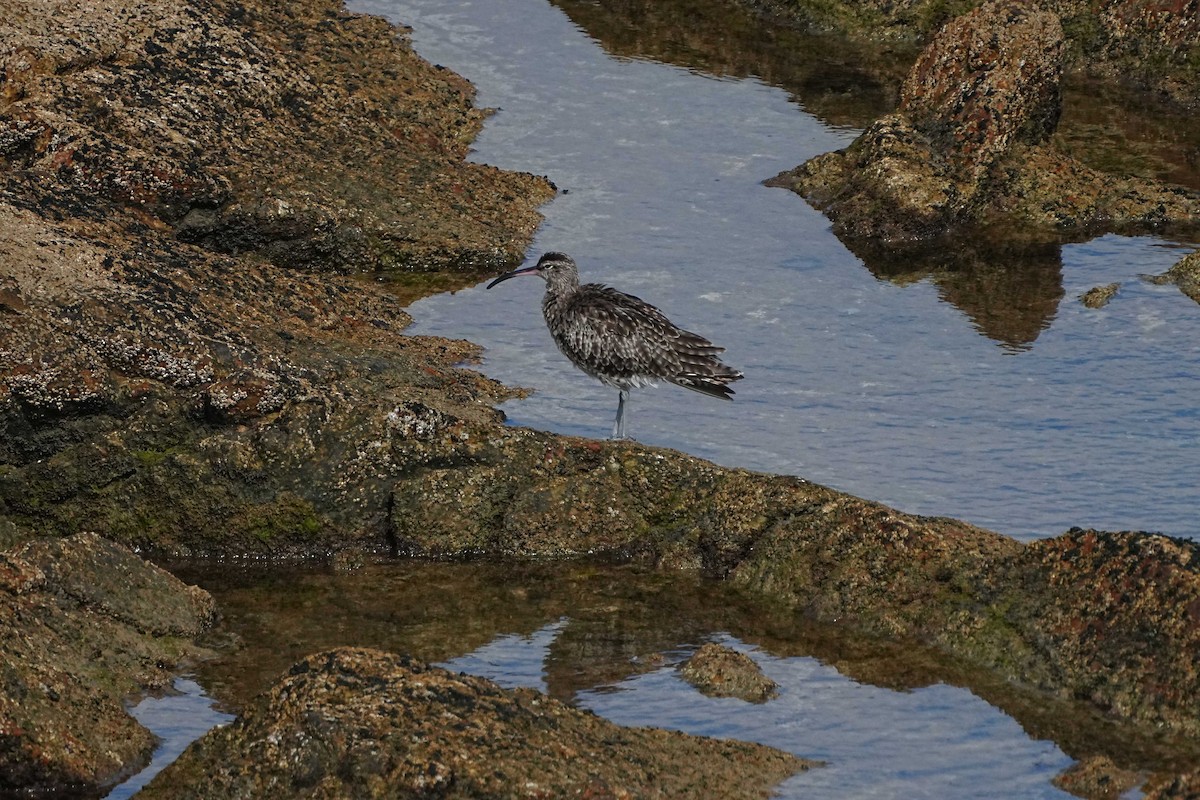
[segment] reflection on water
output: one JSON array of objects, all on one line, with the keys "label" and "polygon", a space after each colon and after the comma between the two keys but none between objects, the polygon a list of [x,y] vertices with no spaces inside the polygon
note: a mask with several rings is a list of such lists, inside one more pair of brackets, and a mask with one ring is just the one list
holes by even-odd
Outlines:
[{"label": "reflection on water", "polygon": [[[690,575],[663,574],[624,564],[457,564],[402,561],[376,564],[350,574],[314,569],[182,568],[177,573],[213,593],[224,618],[211,639],[221,657],[202,666],[200,678],[216,698],[233,707],[265,688],[304,654],[339,645],[379,647],[488,677],[505,686],[531,686],[626,724],[654,725],[763,742],[805,756],[830,760],[829,772],[794,783],[795,796],[836,796],[837,786],[857,785],[856,796],[947,796],[943,781],[980,782],[990,790],[969,796],[1059,797],[1046,781],[1076,758],[1102,753],[1131,768],[1156,769],[1196,762],[1197,744],[1164,740],[1116,725],[1088,708],[1025,691],[911,642],[879,641],[800,619],[735,594],[727,585]],[[703,697],[675,677],[672,667],[702,643],[714,639],[749,652],[782,688],[779,700],[761,705]],[[999,791],[1005,780],[1024,787],[1013,795]]]},{"label": "reflection on water", "polygon": [[[762,180],[851,141],[855,134],[828,121],[867,118],[891,78],[882,70],[859,96],[851,88],[855,69],[840,69],[832,41],[767,30],[757,41],[745,22],[677,29],[681,15],[646,3],[562,6],[611,40],[616,51],[687,61],[688,69],[610,55],[560,10],[540,0],[476,0],[466,5],[434,0],[356,0],[351,6],[411,24],[416,50],[475,81],[481,105],[500,107],[476,143],[476,160],[550,176],[565,192],[550,204],[532,251],[562,250],[575,256],[585,279],[609,283],[658,304],[673,320],[727,347],[727,362],[746,372],[734,403],[705,402],[673,387],[635,393],[630,414],[631,434],[646,444],[674,447],[724,464],[796,475],[911,512],[953,516],[1022,538],[1057,534],[1074,525],[1194,535],[1195,474],[1200,472],[1200,420],[1194,399],[1200,352],[1200,313],[1175,287],[1147,285],[1137,275],[1163,272],[1183,253],[1169,242],[1113,236],[1035,250],[985,244],[863,262],[832,235],[827,220],[790,192],[762,187]],[[607,436],[614,397],[571,367],[552,345],[540,315],[538,284],[513,282],[488,293],[479,287],[415,302],[413,332],[471,339],[485,346],[487,374],[508,384],[536,388],[533,396],[503,406],[512,422],[569,434]],[[1089,287],[1121,282],[1114,301],[1101,310],[1087,310],[1074,299]],[[694,71],[706,68],[724,75],[773,76],[788,88],[769,86],[759,78],[715,79]],[[848,45],[841,62],[856,60]]]},{"label": "reflection on water", "polygon": [[863,44],[838,37],[764,24],[762,19],[741,8],[720,0],[626,0],[599,2],[591,0],[550,0],[613,55],[657,60],[721,77],[753,77],[786,90],[794,101],[827,125],[844,128],[862,128],[896,106],[901,84],[917,52],[913,46],[895,42]]},{"label": "reflection on water", "polygon": [[1016,350],[1028,349],[1053,322],[1064,294],[1063,281],[1062,246],[1057,243],[1030,243],[1006,242],[997,237],[986,241],[955,241],[951,248],[944,242],[935,247],[911,248],[902,252],[856,252],[873,275],[902,286],[928,281],[937,287],[940,299],[960,309],[979,332],[1006,347]]},{"label": "reflection on water", "polygon": [[[794,776],[779,787],[774,797],[811,800],[853,797],[896,798],[930,797],[1070,798],[1049,781],[1072,763],[1053,743],[1031,739],[1014,721],[966,690],[939,684],[901,693],[857,683],[810,657],[771,657],[726,634],[707,637],[749,654],[779,687],[778,696],[765,704],[752,704],[736,699],[706,697],[676,675],[675,667],[692,651],[688,647],[669,652],[652,670],[580,692],[577,704],[617,723],[630,726],[651,725],[696,734],[758,742],[826,763],[823,767]],[[538,671],[569,626],[555,622],[528,636],[502,636],[470,655],[444,663],[445,667],[487,677],[507,687],[525,686],[545,690]]]}]

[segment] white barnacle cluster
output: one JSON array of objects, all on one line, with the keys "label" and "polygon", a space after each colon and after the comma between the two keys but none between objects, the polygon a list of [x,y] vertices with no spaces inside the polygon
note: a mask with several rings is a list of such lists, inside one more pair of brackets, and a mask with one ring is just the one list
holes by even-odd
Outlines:
[{"label": "white barnacle cluster", "polygon": [[54,367],[24,374],[13,375],[9,379],[9,389],[11,396],[31,406],[61,411],[72,405],[84,404],[102,399],[103,395],[99,387],[79,380],[66,380],[62,370]]},{"label": "white barnacle cluster", "polygon": [[114,368],[129,375],[154,379],[178,388],[188,388],[211,382],[215,377],[212,366],[203,359],[177,355],[143,343],[124,339],[85,336],[94,349]]},{"label": "white barnacle cluster", "polygon": [[389,430],[407,439],[430,440],[447,424],[445,415],[420,403],[410,401],[394,408],[386,415],[386,424]]},{"label": "white barnacle cluster", "polygon": [[385,422],[388,431],[405,439],[428,441],[448,433],[453,441],[464,441],[469,435],[463,430],[459,420],[438,410],[416,401],[408,401],[394,408],[386,415]]},{"label": "white barnacle cluster", "polygon": [[219,384],[215,384],[206,391],[205,395],[208,405],[217,410],[224,411],[234,407],[248,397],[246,390],[238,386],[230,386]]}]

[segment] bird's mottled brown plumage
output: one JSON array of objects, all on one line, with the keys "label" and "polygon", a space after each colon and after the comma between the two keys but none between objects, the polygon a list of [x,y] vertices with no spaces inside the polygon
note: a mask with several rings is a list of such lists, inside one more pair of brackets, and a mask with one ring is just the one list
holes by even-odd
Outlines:
[{"label": "bird's mottled brown plumage", "polygon": [[624,438],[624,405],[629,389],[665,381],[715,397],[729,400],[734,393],[728,384],[742,378],[742,373],[723,364],[717,356],[725,350],[699,335],[675,326],[658,308],[636,297],[598,283],[580,284],[576,264],[563,253],[551,252],[544,254],[535,266],[514,270],[495,279],[488,288],[517,275],[537,274],[547,281],[542,305],[544,316],[555,343],[568,359],[585,373],[621,391],[614,437]]}]

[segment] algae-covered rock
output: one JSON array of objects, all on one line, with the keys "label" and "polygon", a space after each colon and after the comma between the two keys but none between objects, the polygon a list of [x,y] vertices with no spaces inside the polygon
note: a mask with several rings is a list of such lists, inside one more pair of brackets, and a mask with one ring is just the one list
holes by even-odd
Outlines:
[{"label": "algae-covered rock", "polygon": [[1186,295],[1200,304],[1200,251],[1196,251],[1187,255],[1174,265],[1165,274],[1154,276],[1142,276],[1150,282],[1157,284],[1174,284]]},{"label": "algae-covered rock", "polygon": [[483,118],[464,79],[415,56],[404,34],[379,19],[345,13],[337,1],[198,3],[187,0],[81,4],[57,1],[37,4],[0,2],[0,541],[89,530],[143,549],[175,553],[322,555],[352,545],[386,550],[389,544],[383,521],[391,476],[438,451],[464,447],[479,426],[500,419],[490,404],[514,392],[453,366],[475,356],[469,343],[400,336],[409,319],[397,297],[378,285],[333,273],[389,269],[437,269],[458,274],[458,284],[519,259],[552,189],[546,180],[466,162],[467,149]]},{"label": "algae-covered rock", "polygon": [[847,241],[876,241],[883,245],[924,242],[970,226],[1008,222],[1023,227],[1023,235],[1052,241],[1064,231],[1085,232],[1167,225],[1191,226],[1200,212],[1200,192],[1147,180],[1100,173],[1055,150],[1048,142],[1057,125],[1061,109],[1061,78],[1066,57],[1064,34],[1057,14],[1021,3],[993,0],[945,25],[918,58],[902,87],[899,110],[876,121],[845,150],[823,155],[766,182],[797,191],[831,218],[835,233]]},{"label": "algae-covered rock", "polygon": [[624,728],[529,689],[504,690],[486,679],[448,672],[413,659],[375,650],[343,648],[309,656],[297,664],[267,692],[255,699],[233,724],[207,734],[153,780],[140,795],[147,798],[304,797],[387,797],[496,798],[557,797],[766,798],[779,781],[811,765],[800,758],[762,745],[704,738],[652,728]]},{"label": "algae-covered rock", "polygon": [[0,775],[5,789],[44,792],[93,791],[147,759],[155,744],[154,736],[127,714],[123,701],[129,694],[170,685],[172,671],[180,662],[201,652],[191,641],[215,619],[214,604],[206,592],[185,584],[119,546],[90,533],[62,539],[37,542],[0,553],[0,738]]},{"label": "algae-covered rock", "polygon": [[734,697],[755,703],[763,703],[775,696],[778,687],[776,683],[764,675],[760,667],[746,654],[712,642],[703,645],[679,666],[679,674],[705,695],[719,697]]}]

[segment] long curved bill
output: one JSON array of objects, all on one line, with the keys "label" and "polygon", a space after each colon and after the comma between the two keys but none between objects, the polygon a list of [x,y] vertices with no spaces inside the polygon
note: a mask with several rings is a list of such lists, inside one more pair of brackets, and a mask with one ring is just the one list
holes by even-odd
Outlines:
[{"label": "long curved bill", "polygon": [[486,289],[490,289],[502,282],[512,278],[524,275],[531,274],[535,275],[539,274],[537,264],[521,268],[502,274],[487,285]]}]

